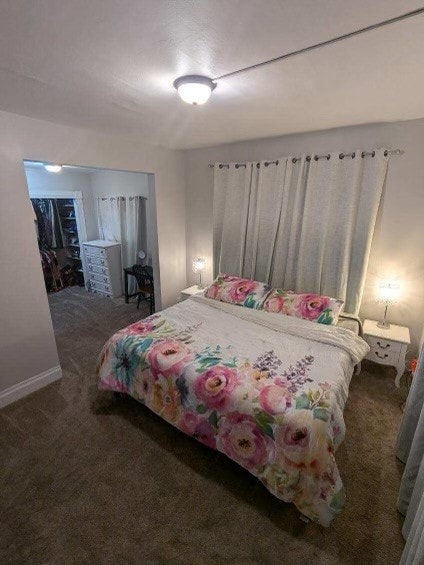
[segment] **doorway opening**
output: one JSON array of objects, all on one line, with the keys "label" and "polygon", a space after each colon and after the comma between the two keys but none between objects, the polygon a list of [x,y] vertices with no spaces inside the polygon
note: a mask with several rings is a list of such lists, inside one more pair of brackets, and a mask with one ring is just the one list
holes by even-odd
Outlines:
[{"label": "doorway opening", "polygon": [[122,327],[160,309],[160,288],[154,179],[153,174],[64,165],[59,170],[48,171],[45,163],[25,160],[24,164],[29,196],[33,211],[34,235],[37,239],[44,280],[60,355],[59,333],[74,320],[79,320],[81,324],[80,331],[75,334],[74,340],[90,330],[84,324],[87,318],[95,317],[99,324],[114,320]]}]

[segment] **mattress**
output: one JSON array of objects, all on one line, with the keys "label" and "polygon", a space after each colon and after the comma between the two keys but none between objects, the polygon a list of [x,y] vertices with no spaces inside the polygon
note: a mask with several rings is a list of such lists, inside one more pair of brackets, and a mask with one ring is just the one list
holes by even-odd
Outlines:
[{"label": "mattress", "polygon": [[223,303],[200,296],[194,296],[187,300],[119,331],[108,340],[101,353],[98,364],[99,389],[125,393],[135,398],[175,427],[202,443],[223,453],[258,478],[273,495],[284,501],[294,503],[301,513],[326,527],[343,507],[345,499],[343,485],[334,456],[345,435],[343,412],[353,368],[369,350],[367,344],[351,330],[341,327],[327,326],[291,317]]}]

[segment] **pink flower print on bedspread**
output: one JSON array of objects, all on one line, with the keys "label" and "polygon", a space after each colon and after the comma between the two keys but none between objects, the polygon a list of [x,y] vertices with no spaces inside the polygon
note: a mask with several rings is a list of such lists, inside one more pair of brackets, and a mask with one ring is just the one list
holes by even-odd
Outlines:
[{"label": "pink flower print on bedspread", "polygon": [[149,365],[153,375],[156,377],[159,375],[177,377],[181,375],[184,369],[194,358],[192,353],[188,347],[183,342],[170,339],[166,339],[155,344],[149,349],[146,356],[146,360]]},{"label": "pink flower print on bedspread", "polygon": [[239,380],[236,370],[220,365],[216,365],[211,368],[197,377],[194,384],[194,390],[197,398],[205,403],[208,409],[223,409],[227,404],[231,394]]},{"label": "pink flower print on bedspread", "polygon": [[213,449],[216,449],[216,431],[206,419],[192,412],[185,412],[183,415],[179,424],[179,428],[185,433],[207,446]]},{"label": "pink flower print on bedspread", "polygon": [[292,406],[292,395],[285,386],[271,384],[264,387],[260,392],[258,397],[261,407],[268,413],[272,415],[281,414],[283,413]]},{"label": "pink flower print on bedspread", "polygon": [[219,419],[217,444],[217,448],[235,461],[254,474],[258,474],[265,465],[273,460],[274,456],[274,443],[257,425],[253,417],[237,412],[233,412]]}]

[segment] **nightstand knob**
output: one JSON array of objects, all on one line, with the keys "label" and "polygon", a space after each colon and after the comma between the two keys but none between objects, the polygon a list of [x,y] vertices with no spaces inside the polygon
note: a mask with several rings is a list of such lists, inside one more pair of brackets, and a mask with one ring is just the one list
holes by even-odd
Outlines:
[{"label": "nightstand knob", "polygon": [[390,348],[390,344],[389,343],[383,346],[380,341],[377,341],[377,344],[380,348],[385,349]]},{"label": "nightstand knob", "polygon": [[375,352],[375,353],[377,357],[381,358],[379,359],[384,359],[388,357],[388,354],[380,355],[378,351]]}]

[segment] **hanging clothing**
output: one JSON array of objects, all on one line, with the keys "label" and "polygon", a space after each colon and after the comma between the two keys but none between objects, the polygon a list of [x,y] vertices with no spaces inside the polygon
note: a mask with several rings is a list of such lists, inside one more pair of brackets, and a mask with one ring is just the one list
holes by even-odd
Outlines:
[{"label": "hanging clothing", "polygon": [[59,210],[55,199],[31,199],[31,200],[37,220],[39,239],[39,246],[42,248],[64,248],[64,240],[62,228],[60,220]]},{"label": "hanging clothing", "polygon": [[345,312],[357,314],[360,306],[374,228],[386,174],[389,156],[384,156],[384,150],[377,150],[372,158],[361,158],[361,151],[355,151],[355,158],[339,158],[339,153],[330,154],[329,158],[309,159],[304,155],[299,161],[287,156],[273,163],[253,162],[240,165],[234,163],[224,166],[215,163],[213,220],[214,224],[214,259],[215,275],[219,272],[237,275],[269,283],[273,286],[304,292],[313,292],[332,296],[345,300]]}]

